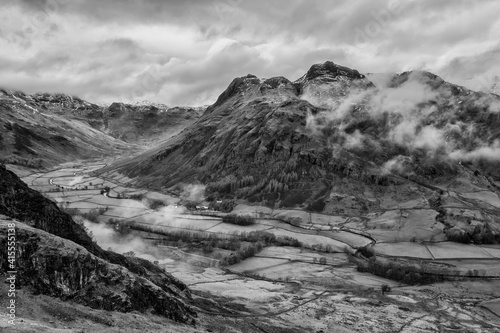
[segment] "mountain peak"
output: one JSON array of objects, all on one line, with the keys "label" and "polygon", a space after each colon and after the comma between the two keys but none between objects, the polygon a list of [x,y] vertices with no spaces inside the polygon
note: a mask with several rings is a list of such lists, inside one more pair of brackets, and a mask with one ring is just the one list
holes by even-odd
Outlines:
[{"label": "mountain peak", "polygon": [[393,77],[390,83],[389,87],[397,87],[407,82],[411,81],[415,81],[425,85],[427,85],[434,89],[437,89],[444,84],[451,85],[445,82],[442,78],[435,74],[427,71],[419,70],[414,70],[410,71],[407,71]]},{"label": "mountain peak", "polygon": [[330,61],[326,61],[326,62],[313,65],[308,71],[303,78],[306,82],[314,79],[318,77],[324,77],[334,79],[339,76],[347,77],[353,79],[362,79],[366,77],[361,74],[356,70],[343,66],[338,65]]},{"label": "mountain peak", "polygon": [[246,76],[235,78],[229,85],[226,89],[218,98],[216,102],[212,105],[208,107],[206,112],[210,113],[212,109],[223,104],[227,100],[233,96],[243,91],[247,88],[252,85],[256,85],[261,83],[261,80],[254,75],[248,73]]}]

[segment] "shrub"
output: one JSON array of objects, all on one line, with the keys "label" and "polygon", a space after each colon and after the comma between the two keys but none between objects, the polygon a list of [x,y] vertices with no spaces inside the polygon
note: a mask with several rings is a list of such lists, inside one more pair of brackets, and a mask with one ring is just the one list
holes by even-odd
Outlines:
[{"label": "shrub", "polygon": [[264,246],[262,243],[258,242],[257,243],[249,245],[249,246],[240,249],[234,253],[230,254],[230,255],[223,258],[220,263],[224,266],[227,265],[232,265],[242,261],[248,258],[252,257],[256,254],[261,251]]},{"label": "shrub", "polygon": [[58,202],[59,209],[63,212],[72,216],[80,215],[80,211],[78,209],[74,208],[68,208],[69,202],[60,202],[59,204]]},{"label": "shrub", "polygon": [[252,225],[255,224],[255,218],[254,218],[250,216],[241,216],[233,214],[225,215],[222,219],[223,222],[237,225],[246,226]]},{"label": "shrub", "polygon": [[214,247],[210,244],[207,244],[207,245],[203,247],[203,252],[207,254],[212,253],[214,251]]},{"label": "shrub", "polygon": [[157,209],[165,206],[165,204],[162,200],[156,199],[149,199],[147,202],[148,207],[153,210],[155,210]]},{"label": "shrub", "polygon": [[197,203],[192,201],[188,201],[185,205],[185,207],[189,210],[195,210],[197,205]]},{"label": "shrub", "polygon": [[89,212],[80,214],[81,216],[90,221],[96,223],[98,222],[98,217],[105,213],[107,211],[108,207],[102,208],[103,207],[99,208],[91,209]]},{"label": "shrub", "polygon": [[323,199],[319,199],[310,204],[306,207],[306,210],[311,211],[318,212],[322,212],[326,204],[325,203]]},{"label": "shrub", "polygon": [[133,195],[129,195],[128,198],[129,199],[140,201],[144,198],[144,195],[142,194],[131,194]]},{"label": "shrub", "polygon": [[389,285],[385,284],[384,283],[381,287],[382,294],[385,294],[385,292],[389,292],[391,291],[391,287]]},{"label": "shrub", "polygon": [[299,205],[300,205],[311,195],[310,190],[304,190],[302,191],[298,191],[289,193],[282,203],[282,206],[287,207],[293,207]]},{"label": "shrub", "polygon": [[231,212],[236,205],[236,203],[232,200],[225,199],[220,202],[214,201],[210,202],[209,207],[209,208],[214,210],[228,213]]},{"label": "shrub", "polygon": [[124,256],[129,257],[135,257],[135,252],[131,251],[123,253]]},{"label": "shrub", "polygon": [[42,168],[43,160],[41,159],[29,159],[18,156],[17,156],[12,155],[5,158],[0,158],[0,163],[7,164],[11,164],[23,166],[31,168]]}]

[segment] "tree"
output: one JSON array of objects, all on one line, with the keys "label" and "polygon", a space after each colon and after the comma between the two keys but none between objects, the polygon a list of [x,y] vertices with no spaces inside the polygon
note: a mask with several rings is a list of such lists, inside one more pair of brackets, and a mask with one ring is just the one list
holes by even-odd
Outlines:
[{"label": "tree", "polygon": [[387,292],[391,292],[391,287],[389,285],[385,284],[384,283],[381,287],[382,294],[384,295],[386,291]]},{"label": "tree", "polygon": [[123,253],[124,256],[129,257],[135,257],[135,252],[131,251]]}]

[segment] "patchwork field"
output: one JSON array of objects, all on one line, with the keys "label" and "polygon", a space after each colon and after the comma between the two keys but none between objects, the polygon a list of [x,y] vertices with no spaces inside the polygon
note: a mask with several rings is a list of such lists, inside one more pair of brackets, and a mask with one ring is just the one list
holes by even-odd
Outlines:
[{"label": "patchwork field", "polygon": [[[358,272],[355,265],[348,260],[345,248],[355,249],[375,242],[366,233],[376,239],[374,247],[376,253],[383,256],[420,258],[456,267],[461,274],[493,275],[500,274],[500,247],[467,245],[447,242],[443,242],[443,226],[436,221],[437,212],[429,208],[424,196],[407,195],[405,202],[396,204],[397,198],[374,198],[391,210],[382,209],[366,216],[332,216],[295,210],[275,210],[262,206],[237,205],[233,213],[258,217],[255,224],[244,227],[223,222],[220,217],[203,216],[188,213],[182,206],[177,206],[180,199],[170,195],[130,187],[130,179],[119,175],[107,175],[106,179],[92,173],[105,164],[84,166],[80,164],[78,168],[67,167],[46,173],[24,174],[24,180],[58,202],[69,202],[68,206],[85,212],[101,207],[109,208],[98,220],[103,221],[115,218],[133,221],[165,231],[186,230],[203,234],[214,233],[222,238],[231,237],[238,232],[263,231],[300,240],[306,248],[267,246],[253,256],[223,268],[199,267],[169,257],[164,250],[141,255],[151,260],[158,260],[160,265],[188,284],[193,293],[195,303],[204,295],[209,295],[231,309],[231,315],[246,316],[267,316],[271,314],[289,322],[317,326],[317,331],[348,332],[336,324],[341,320],[350,323],[343,326],[371,332],[388,332],[387,317],[400,331],[412,319],[410,332],[425,332],[423,328],[438,327],[436,322],[451,328],[455,322],[471,326],[484,315],[471,307],[459,302],[452,303],[450,298],[459,296],[441,297],[444,288],[452,283],[431,285],[422,290],[366,273]],[[125,253],[131,244],[140,244],[139,249],[152,249],[150,244],[161,236],[142,230],[127,242],[119,245],[118,249]],[[463,193],[463,198],[482,201],[491,205],[500,203],[492,191]],[[97,189],[59,192],[47,192],[58,185],[66,188],[74,186],[84,187],[97,185]],[[451,208],[454,214],[470,215],[475,219],[482,218],[479,210]],[[485,311],[499,314],[498,298],[481,304]],[[151,210],[148,206],[148,199],[162,200],[168,206]],[[113,198],[121,195],[144,194],[143,201]],[[454,284],[449,293],[461,291],[469,298],[467,290],[476,290],[472,284],[457,289]],[[380,289],[383,284],[391,285],[392,291],[382,296]],[[102,247],[110,247],[109,238],[98,236]],[[111,187],[110,197],[99,194],[103,186]],[[231,250],[217,250],[213,254],[229,255]],[[197,253],[189,255],[204,255],[201,249],[185,250]],[[142,239],[157,237],[145,243]],[[439,302],[435,302],[436,295],[440,295]],[[360,326],[361,321],[369,326]]]},{"label": "patchwork field", "polygon": [[417,243],[411,242],[400,242],[398,243],[377,243],[373,248],[377,254],[396,257],[400,256],[407,257],[427,259],[433,259],[431,254],[425,245]]},{"label": "patchwork field", "polygon": [[339,265],[346,264],[347,260],[347,255],[343,253],[320,253],[313,251],[301,248],[289,247],[281,247],[271,246],[265,248],[255,256],[258,257],[262,257],[282,259],[286,259],[292,261],[301,261],[311,263],[319,263],[319,259],[325,256],[327,264],[332,265]]},{"label": "patchwork field", "polygon": [[484,245],[480,247],[487,252],[492,256],[498,258],[500,258],[500,247],[496,247]]},{"label": "patchwork field", "polygon": [[441,242],[443,243],[430,244],[426,244],[428,249],[432,254],[435,259],[458,258],[466,258],[470,259],[474,258],[483,259],[481,258],[490,259],[494,257],[488,253],[481,248],[477,246],[473,245],[462,244],[447,242]]},{"label": "patchwork field", "polygon": [[419,241],[427,241],[436,242],[446,240],[443,231],[444,226],[435,220],[438,213],[434,210],[426,209],[420,209],[418,210],[393,210],[385,212],[381,215],[368,221],[367,224],[367,232],[380,242],[396,242]]}]

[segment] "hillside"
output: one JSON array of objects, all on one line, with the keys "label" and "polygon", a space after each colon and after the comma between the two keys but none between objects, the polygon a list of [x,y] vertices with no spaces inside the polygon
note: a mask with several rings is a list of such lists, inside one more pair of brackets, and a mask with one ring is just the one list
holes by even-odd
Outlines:
[{"label": "hillside", "polygon": [[156,104],[132,105],[120,103],[114,103],[107,107],[98,106],[76,97],[60,94],[39,93],[31,95],[22,92],[0,89],[0,110],[2,114],[0,125],[5,130],[0,135],[0,150],[3,162],[33,167],[48,166],[75,159],[86,159],[119,154],[134,148],[134,144],[164,139],[176,134],[199,118],[205,108],[171,107]]},{"label": "hillside", "polygon": [[39,167],[53,165],[71,160],[101,157],[105,155],[120,153],[131,148],[129,144],[114,138],[90,126],[86,120],[81,120],[70,117],[61,116],[61,113],[82,112],[90,116],[99,117],[99,107],[78,99],[60,95],[57,101],[44,102],[51,95],[27,95],[20,92],[12,92],[0,89],[0,125],[2,129],[0,136],[0,152],[3,162],[33,167]]},{"label": "hillside", "polygon": [[[464,180],[462,186],[486,191],[497,197],[500,177],[500,96],[471,91],[447,82],[432,73],[416,71],[384,76],[372,82],[357,71],[328,62],[315,65],[302,77],[294,82],[282,77],[262,79],[249,75],[235,79],[198,121],[161,146],[116,164],[107,170],[117,170],[135,179],[140,186],[173,191],[178,183],[200,182],[206,185],[209,199],[228,198],[275,207],[299,208],[329,214],[342,214],[364,218],[368,213],[380,211],[390,200],[401,204],[423,197],[426,206],[446,215],[442,202],[458,200],[444,197],[453,188],[452,183],[472,171],[475,176]],[[471,198],[468,208],[484,208],[484,221],[489,221],[498,236],[498,224],[492,222],[500,215],[497,206],[480,206]]]},{"label": "hillside", "polygon": [[[7,225],[14,222],[16,226],[16,265],[19,289],[26,289],[35,294],[41,294],[56,297],[99,309],[126,312],[135,311],[151,313],[185,323],[193,323],[197,313],[185,302],[191,300],[190,292],[186,285],[147,260],[125,256],[101,249],[88,235],[82,225],[75,223],[69,215],[59,210],[56,204],[30,188],[15,175],[0,164],[0,210],[1,220],[0,243],[5,249],[7,242]],[[3,271],[8,271],[7,251],[2,251],[0,262]]]},{"label": "hillside", "polygon": [[[282,77],[263,80],[251,75],[235,79],[198,121],[162,147],[146,153],[117,167],[128,175],[142,178],[141,183],[161,185],[168,188],[181,181],[200,181],[217,193],[234,195],[254,201],[277,200],[283,204],[288,196],[296,190],[309,192],[337,175],[370,184],[386,185],[403,181],[400,176],[413,178],[423,183],[434,183],[456,174],[460,168],[460,161],[469,162],[499,179],[497,158],[487,154],[497,152],[500,135],[499,96],[475,92],[445,82],[434,74],[423,72],[408,72],[393,76],[381,87],[377,87],[363,75],[356,71],[327,62],[321,65],[315,65],[299,80],[292,82]],[[312,193],[295,203],[301,204],[313,197]]]}]

